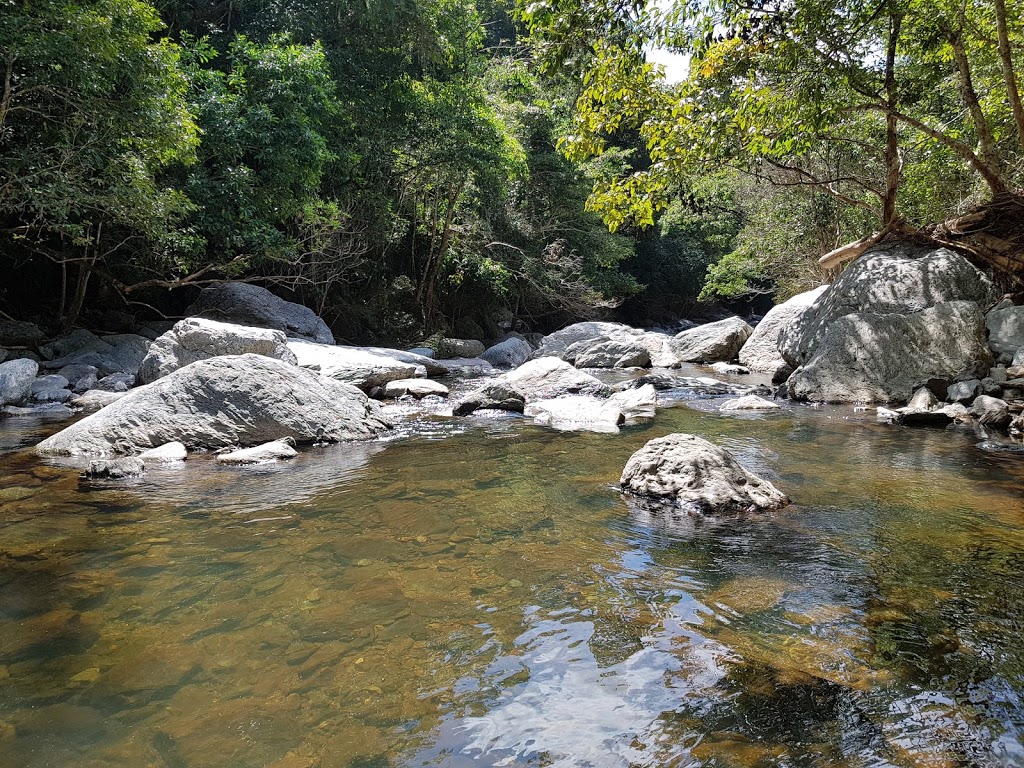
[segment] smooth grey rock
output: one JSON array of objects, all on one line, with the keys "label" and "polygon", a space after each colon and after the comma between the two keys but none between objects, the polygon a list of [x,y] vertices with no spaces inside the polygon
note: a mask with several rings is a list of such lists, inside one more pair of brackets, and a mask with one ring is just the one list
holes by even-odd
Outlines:
[{"label": "smooth grey rock", "polygon": [[70,383],[68,379],[63,376],[51,374],[47,375],[39,376],[33,380],[31,387],[32,394],[43,391],[68,388]]},{"label": "smooth grey rock", "polygon": [[207,317],[215,320],[280,330],[290,337],[304,339],[315,343],[332,345],[336,342],[327,324],[308,307],[281,299],[266,289],[252,284],[233,282],[207,287],[186,311],[186,315]]},{"label": "smooth grey rock", "polygon": [[88,331],[78,330],[40,349],[43,354],[51,356],[41,364],[43,368],[58,371],[70,366],[81,365],[93,366],[101,376],[119,372],[136,374],[152,343],[149,339],[137,334],[119,334],[100,338]]},{"label": "smooth grey rock", "polygon": [[453,416],[464,416],[481,409],[496,409],[520,413],[524,412],[525,397],[522,392],[501,379],[497,379],[487,382],[477,389],[461,397],[453,406]]},{"label": "smooth grey rock", "polygon": [[367,391],[393,380],[426,377],[426,368],[411,362],[406,362],[358,347],[322,345],[300,340],[290,340],[287,347],[295,354],[299,366],[316,370],[324,376],[347,383]]},{"label": "smooth grey rock", "polygon": [[568,348],[573,344],[581,341],[600,338],[610,338],[619,332],[632,332],[636,330],[622,324],[605,322],[590,321],[573,324],[546,336],[540,342],[534,357],[551,356],[561,357]]},{"label": "smooth grey rock", "polygon": [[611,433],[618,432],[618,426],[625,420],[622,412],[605,400],[588,395],[564,395],[554,398],[537,400],[526,405],[524,415],[533,417],[536,424],[564,431],[589,431]]},{"label": "smooth grey rock", "polygon": [[442,338],[437,345],[436,357],[440,359],[465,358],[478,358],[485,352],[486,348],[484,344],[477,340],[471,339]]},{"label": "smooth grey rock", "polygon": [[71,386],[76,386],[80,380],[90,375],[98,377],[99,371],[95,366],[80,364],[72,364],[63,367],[57,371],[58,375],[62,376],[68,380]]},{"label": "smooth grey rock", "polygon": [[623,424],[634,424],[655,418],[658,403],[657,392],[653,385],[648,384],[642,386],[614,393],[607,401],[608,406],[613,407],[620,411],[623,416]]},{"label": "smooth grey rock", "polygon": [[0,405],[19,405],[27,401],[31,394],[33,383],[40,368],[35,361],[23,358],[0,363]]},{"label": "smooth grey rock", "polygon": [[14,320],[0,320],[0,346],[33,347],[39,344],[45,338],[43,332],[34,323]]},{"label": "smooth grey rock", "polygon": [[443,397],[447,397],[449,393],[449,388],[438,382],[428,379],[404,379],[387,382],[384,387],[384,398],[396,398],[406,395],[410,395],[417,398],[421,398],[431,395]]},{"label": "smooth grey rock", "polygon": [[[889,421],[910,426],[944,426],[950,423],[954,418],[953,413],[943,409],[935,393],[929,387],[919,387],[905,407],[892,412],[892,416]],[[878,409],[880,413],[884,409]]]},{"label": "smooth grey rock", "polygon": [[124,479],[141,475],[145,472],[145,463],[140,457],[123,457],[112,459],[100,459],[91,461],[88,467],[83,473],[83,478],[94,479]]},{"label": "smooth grey rock", "polygon": [[125,392],[135,385],[135,376],[128,373],[114,373],[99,379],[96,385],[97,389],[105,390],[115,392]]},{"label": "smooth grey rock", "polygon": [[753,331],[752,327],[739,317],[733,317],[699,326],[676,335],[672,343],[673,351],[682,362],[700,362],[733,361]]},{"label": "smooth grey rock", "polygon": [[756,395],[750,394],[734,399],[727,400],[721,403],[720,410],[725,411],[750,411],[779,410],[780,406],[776,403],[765,399]]},{"label": "smooth grey rock", "polygon": [[970,379],[962,381],[958,381],[949,386],[947,390],[947,399],[951,402],[969,402],[979,395],[981,382],[979,379]]},{"label": "smooth grey rock", "polygon": [[250,464],[265,463],[292,458],[298,455],[295,449],[295,441],[290,437],[264,443],[253,447],[236,450],[218,455],[216,460],[221,463],[242,464]]},{"label": "smooth grey rock", "polygon": [[223,355],[257,354],[296,364],[295,354],[289,349],[284,331],[220,322],[201,317],[191,317],[177,323],[170,331],[152,342],[148,352],[138,370],[138,379],[141,384],[148,384],[172,372],[197,361]]},{"label": "smooth grey rock", "polygon": [[993,352],[1001,359],[1008,362],[1014,360],[1015,356],[1020,349],[1024,348],[1024,306],[1009,306],[1001,309],[995,309],[989,312],[986,317],[986,323],[989,333],[988,343]]},{"label": "smooth grey rock", "polygon": [[572,361],[577,368],[614,368],[645,367],[651,364],[650,353],[646,347],[627,337],[615,337],[615,338],[578,342],[570,346],[565,353],[567,360],[571,355]]},{"label": "smooth grey rock", "polygon": [[66,418],[74,415],[74,411],[66,405],[59,403],[39,403],[26,407],[22,407],[10,405],[3,406],[0,410],[5,416],[22,417],[33,417]]},{"label": "smooth grey rock", "polygon": [[175,441],[154,448],[148,449],[137,456],[145,462],[156,463],[170,463],[183,461],[187,459],[188,451],[183,443]]},{"label": "smooth grey rock", "polygon": [[882,246],[869,251],[851,264],[839,277],[799,318],[779,333],[779,347],[784,359],[795,367],[805,364],[816,352],[839,319],[852,314],[910,315],[941,304],[970,301],[985,309],[995,298],[991,281],[961,255],[944,248],[935,249],[902,244]]},{"label": "smooth grey rock", "polygon": [[514,368],[526,362],[534,351],[526,340],[516,337],[511,337],[488,348],[479,356],[497,368]]},{"label": "smooth grey rock", "polygon": [[435,354],[434,350],[428,347],[415,347],[407,350],[409,353],[418,355],[430,359],[435,359]]},{"label": "smooth grey rock", "polygon": [[108,455],[130,454],[177,440],[190,448],[215,448],[256,444],[288,435],[301,443],[341,441],[371,437],[389,427],[378,406],[353,387],[290,364],[267,357],[249,354],[240,356],[221,356],[193,363],[132,392],[37,445],[39,455]]},{"label": "smooth grey rock", "polygon": [[981,395],[975,399],[971,409],[971,413],[979,424],[999,428],[1007,426],[1011,420],[1011,415],[1007,403],[1001,399],[985,395]]},{"label": "smooth grey rock", "polygon": [[652,440],[629,458],[619,480],[624,491],[644,497],[671,500],[689,511],[705,514],[751,511],[770,511],[789,505],[789,499],[769,482],[745,470],[729,452],[697,436],[677,433]]},{"label": "smooth grey rock", "polygon": [[103,342],[93,332],[82,329],[77,329],[68,334],[40,347],[39,350],[44,359],[51,360],[80,352],[94,350],[103,352],[110,350],[110,345]]},{"label": "smooth grey rock", "polygon": [[606,396],[610,391],[609,387],[596,378],[578,370],[558,357],[542,357],[527,362],[510,372],[504,375],[504,381],[525,394],[527,401],[551,398],[568,394],[590,394],[598,396]]},{"label": "smooth grey rock", "polygon": [[910,315],[861,313],[843,316],[832,323],[813,356],[791,376],[787,383],[789,394],[793,399],[832,402],[906,402],[921,382],[933,377],[949,379],[975,362],[991,365],[991,356],[985,341],[983,317],[977,304],[970,302],[949,302]]},{"label": "smooth grey rock", "polygon": [[32,400],[39,403],[64,403],[72,399],[74,393],[67,389],[59,388],[40,390],[33,393]]},{"label": "smooth grey rock", "polygon": [[88,410],[98,409],[103,407],[124,397],[127,393],[127,389],[121,392],[115,392],[106,390],[90,389],[83,393],[72,398],[71,405]]},{"label": "smooth grey rock", "polygon": [[826,285],[797,295],[769,310],[755,328],[738,353],[739,362],[751,370],[779,375],[785,371],[792,372],[792,368],[783,357],[779,347],[779,336],[783,330],[799,322],[800,318],[809,308],[830,286]]},{"label": "smooth grey rock", "polygon": [[78,379],[74,384],[72,388],[73,392],[79,394],[86,392],[97,387],[98,385],[98,380],[96,374],[89,374]]},{"label": "smooth grey rock", "polygon": [[489,362],[481,358],[452,358],[435,361],[443,367],[446,375],[457,377],[474,377],[492,374],[496,371]]},{"label": "smooth grey rock", "polygon": [[390,348],[372,347],[361,347],[364,351],[404,363],[411,364],[424,369],[427,376],[441,376],[448,373],[447,361],[439,361],[430,356],[421,355],[414,352]]}]

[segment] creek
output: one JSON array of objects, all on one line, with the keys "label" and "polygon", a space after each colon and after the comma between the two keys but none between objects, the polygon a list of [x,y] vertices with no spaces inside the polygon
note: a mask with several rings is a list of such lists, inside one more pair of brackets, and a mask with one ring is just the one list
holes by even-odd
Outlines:
[{"label": "creek", "polygon": [[[652,423],[608,434],[556,432],[504,414],[461,419],[409,414],[386,441],[307,448],[294,461],[244,468],[218,466],[208,454],[150,471],[136,482],[80,483],[76,468],[36,458],[30,447],[60,425],[10,418],[0,426],[0,768],[371,768],[425,766],[1024,766],[1024,466],[1019,455],[984,453],[972,433],[880,426],[870,411],[788,404],[779,413],[720,415],[713,401],[680,391]],[[650,513],[618,493],[617,480],[628,457],[649,439],[673,432],[696,433],[730,450],[747,469],[773,480],[795,503],[778,513],[713,519]]]}]

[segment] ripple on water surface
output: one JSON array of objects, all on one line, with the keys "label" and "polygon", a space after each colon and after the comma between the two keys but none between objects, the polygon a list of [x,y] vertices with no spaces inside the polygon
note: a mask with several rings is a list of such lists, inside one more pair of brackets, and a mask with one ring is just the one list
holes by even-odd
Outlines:
[{"label": "ripple on water surface", "polygon": [[[352,768],[431,765],[684,766],[1021,765],[1024,675],[1024,509],[1020,463],[975,451],[971,435],[880,427],[846,409],[789,408],[762,418],[738,418],[705,411],[703,402],[662,411],[654,424],[613,435],[555,433],[509,417],[456,420],[408,411],[391,441],[307,449],[293,463],[222,468],[205,455],[126,484],[80,485],[75,468],[39,461],[25,449],[6,453],[0,493],[0,766]],[[621,497],[614,486],[627,457],[649,439],[673,431],[692,431],[730,448],[745,465],[777,482],[796,503],[776,515],[718,520],[656,514]],[[53,427],[37,426],[3,437],[8,448],[27,445]]]}]

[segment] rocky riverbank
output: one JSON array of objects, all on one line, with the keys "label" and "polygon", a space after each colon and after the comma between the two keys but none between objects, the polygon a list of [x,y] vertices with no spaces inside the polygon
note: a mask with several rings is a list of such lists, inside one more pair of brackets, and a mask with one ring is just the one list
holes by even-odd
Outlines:
[{"label": "rocky riverbank", "polygon": [[[249,284],[228,284],[205,290],[182,322],[139,326],[136,333],[99,336],[82,329],[48,343],[37,329],[25,323],[0,322],[0,405],[5,418],[36,416],[67,420],[95,410],[37,446],[44,456],[135,457],[171,442],[195,450],[231,451],[271,443],[250,460],[280,460],[294,454],[294,445],[373,438],[388,432],[394,419],[380,402],[398,399],[405,407],[459,419],[487,409],[510,412],[554,428],[613,432],[623,425],[656,418],[660,391],[680,390],[738,397],[720,402],[722,411],[772,410],[780,399],[851,404],[857,410],[876,404],[880,419],[897,424],[977,428],[984,448],[1013,451],[1024,426],[1024,307],[997,295],[990,280],[961,256],[945,249],[893,246],[868,252],[834,282],[775,307],[754,327],[737,316],[672,333],[603,322],[580,322],[544,337],[509,335],[488,345],[473,339],[442,339],[433,346],[406,350],[335,345],[326,325],[310,311]],[[681,366],[709,365],[711,375],[682,375]],[[94,474],[111,477],[111,469],[101,463]]]}]

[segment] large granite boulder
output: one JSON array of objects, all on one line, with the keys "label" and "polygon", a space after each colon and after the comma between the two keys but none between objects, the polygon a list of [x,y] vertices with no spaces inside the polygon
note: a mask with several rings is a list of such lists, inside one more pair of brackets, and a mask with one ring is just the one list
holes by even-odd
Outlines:
[{"label": "large granite boulder", "polygon": [[39,349],[44,358],[40,366],[47,370],[57,371],[72,365],[95,367],[101,376],[119,373],[137,374],[152,342],[146,337],[135,334],[117,334],[100,337],[88,331],[79,329]]},{"label": "large granite boulder", "polygon": [[612,368],[645,367],[651,364],[650,351],[633,337],[623,334],[609,338],[605,337],[577,342],[569,346],[564,354],[564,358],[579,368]]},{"label": "large granite boulder", "polygon": [[986,317],[986,325],[989,333],[988,344],[998,358],[1015,366],[1014,357],[1019,350],[1024,349],[1024,306],[1010,306],[991,310]]},{"label": "large granite boulder", "polygon": [[527,361],[533,352],[531,345],[523,339],[516,337],[511,337],[492,346],[483,352],[480,357],[496,368],[515,368]]},{"label": "large granite boulder", "polygon": [[185,312],[190,316],[200,315],[216,320],[279,330],[290,337],[303,339],[322,344],[334,344],[335,340],[327,324],[308,307],[281,299],[266,289],[252,284],[232,282],[204,288],[197,299]]},{"label": "large granite boulder", "polygon": [[829,286],[825,285],[797,295],[769,310],[755,328],[739,352],[738,357],[740,363],[753,371],[771,373],[774,377],[793,369],[784,359],[779,348],[779,337],[781,332],[799,322],[800,318]]},{"label": "large granite boulder", "polygon": [[356,388],[290,364],[260,355],[247,354],[239,356],[222,356],[196,362],[132,392],[40,443],[36,450],[41,455],[130,455],[177,440],[190,449],[253,445],[290,436],[298,443],[350,440],[371,437],[388,428],[377,405]]},{"label": "large granite boulder", "polygon": [[544,337],[533,357],[541,357],[552,356],[561,357],[571,345],[581,341],[602,338],[610,338],[618,333],[635,331],[631,327],[617,323],[590,321],[573,324]]},{"label": "large granite boulder", "polygon": [[0,363],[0,406],[9,405],[19,405],[28,400],[32,393],[32,387],[39,369],[38,365],[34,360],[22,358]]},{"label": "large granite boulder", "polygon": [[27,322],[14,320],[0,320],[0,347],[24,346],[32,348],[44,340],[44,334],[35,324]]},{"label": "large granite boulder", "polygon": [[287,346],[295,354],[299,366],[315,370],[324,375],[367,391],[395,380],[426,377],[427,373],[426,367],[414,361],[421,356],[406,352],[400,354],[409,362],[367,348],[322,345],[298,340],[290,340]]},{"label": "large granite boulder", "polygon": [[740,350],[753,331],[752,327],[741,318],[733,317],[703,325],[682,332],[673,337],[672,348],[679,360],[683,362],[703,362],[730,361],[736,358]]},{"label": "large granite boulder", "polygon": [[224,355],[258,354],[296,365],[296,355],[288,348],[286,335],[281,331],[220,322],[201,317],[191,317],[177,323],[174,327],[151,344],[149,351],[138,370],[138,381],[143,384],[150,383],[194,362]]},{"label": "large granite boulder", "polygon": [[611,389],[598,379],[580,371],[558,357],[542,357],[527,362],[503,376],[505,382],[523,393],[528,401],[555,397],[568,394],[590,394],[600,396],[608,395]]},{"label": "large granite boulder", "polygon": [[769,482],[745,470],[729,452],[697,436],[677,433],[652,440],[629,458],[619,480],[624,491],[643,497],[674,502],[688,511],[705,514],[751,511],[770,511],[789,505],[789,499]]},{"label": "large granite boulder", "polygon": [[986,344],[984,318],[979,306],[973,302],[960,301],[938,305],[913,314],[854,313],[835,319],[810,359],[794,372],[786,384],[793,399],[832,402],[906,402],[921,383],[933,378],[952,380],[976,363],[987,369],[993,360]]},{"label": "large granite boulder", "polygon": [[944,248],[930,249],[906,244],[875,248],[858,259],[793,323],[782,330],[779,336],[779,347],[785,360],[795,367],[809,361],[839,318],[856,313],[870,313],[876,315],[908,315],[942,304],[960,301],[974,302],[984,310],[994,299],[993,285],[988,278],[959,254]]}]

